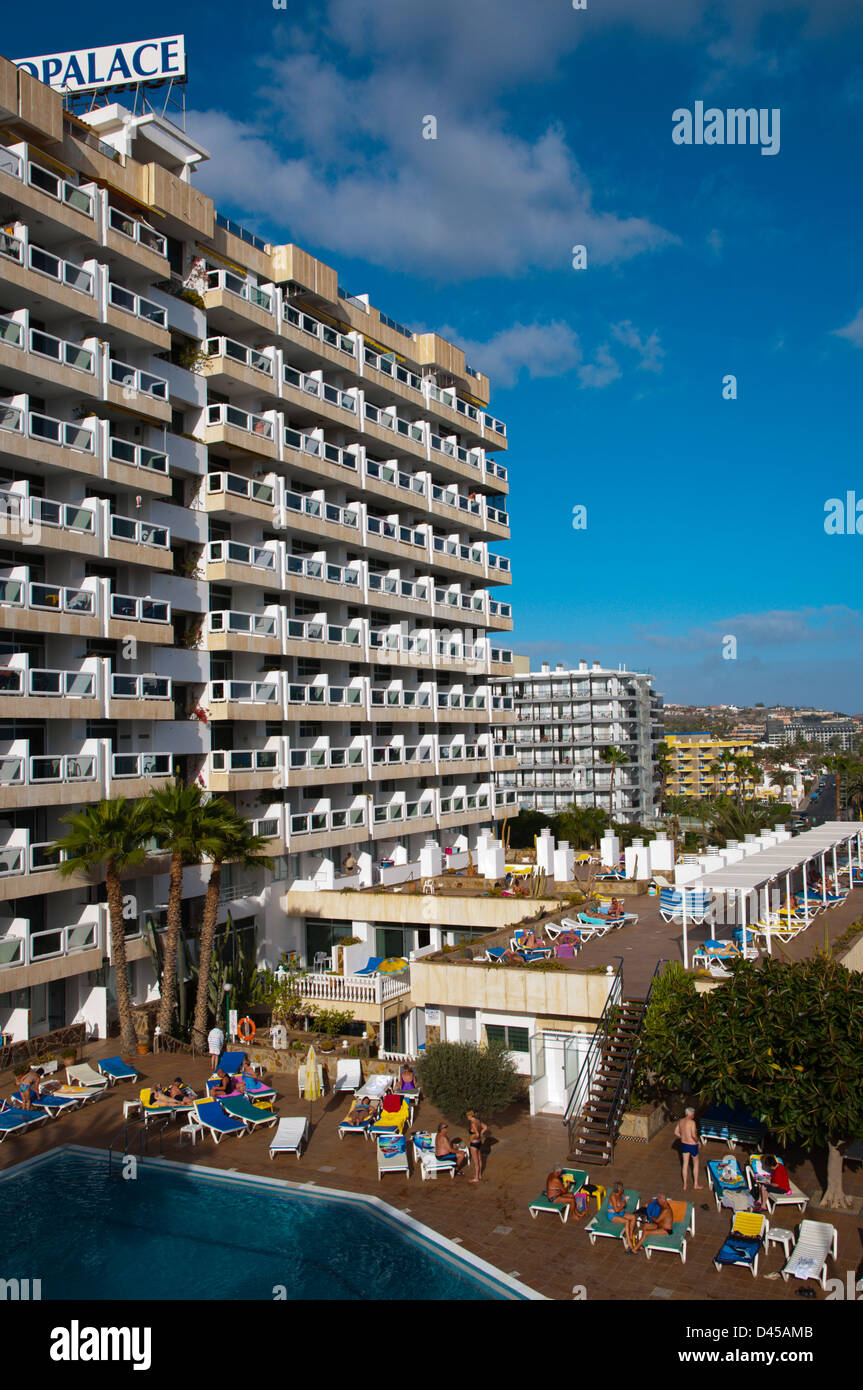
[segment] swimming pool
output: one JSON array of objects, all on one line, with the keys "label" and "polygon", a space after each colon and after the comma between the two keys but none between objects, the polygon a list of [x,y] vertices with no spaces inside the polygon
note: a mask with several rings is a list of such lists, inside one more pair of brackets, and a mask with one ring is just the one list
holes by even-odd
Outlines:
[{"label": "swimming pool", "polygon": [[66,1145],[0,1174],[3,1213],[2,1278],[41,1279],[41,1299],[378,1300],[528,1300],[539,1295],[376,1199],[160,1160],[139,1161],[137,1179],[123,1180],[117,1158],[110,1178],[106,1152]]}]

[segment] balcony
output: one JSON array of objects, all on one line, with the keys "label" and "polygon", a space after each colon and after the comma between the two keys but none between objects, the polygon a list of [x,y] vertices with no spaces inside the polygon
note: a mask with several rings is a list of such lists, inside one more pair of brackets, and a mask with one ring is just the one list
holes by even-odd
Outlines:
[{"label": "balcony", "polygon": [[[203,347],[210,360],[208,375],[218,374],[220,368],[219,359],[225,359],[220,369],[225,371],[225,364],[231,363],[274,380],[274,361],[271,353],[259,351],[229,337],[218,336],[208,338]],[[262,385],[249,378],[241,378],[257,385]]]},{"label": "balcony", "polygon": [[207,474],[206,483],[206,507],[208,512],[227,511],[234,515],[245,516],[259,520],[271,520],[275,503],[275,488],[271,485],[228,472]]},{"label": "balcony", "polygon": [[234,300],[243,301],[254,308],[262,311],[268,315],[272,315],[274,310],[274,296],[272,292],[263,290],[253,283],[226,269],[212,269],[207,272],[205,294],[215,291],[230,294]]},{"label": "balcony", "polygon": [[[138,259],[137,248],[162,260],[167,256],[167,239],[148,224],[135,218],[113,206],[109,206],[107,219],[108,233],[107,244],[115,246],[125,254],[132,255],[134,259]],[[113,239],[111,233],[117,234]],[[149,257],[145,256],[145,260],[149,261]]]},{"label": "balcony", "polygon": [[282,305],[282,320],[283,330],[292,340],[302,342],[304,336],[314,338],[319,345],[352,358],[356,358],[357,350],[355,342],[329,325],[287,304]]},{"label": "balcony", "polygon": [[354,396],[315,377],[306,374],[286,364],[283,367],[283,381],[284,385],[295,390],[303,395],[311,396],[321,403],[331,405],[356,417],[357,411],[357,402]]},{"label": "balcony", "polygon": [[[149,448],[119,437],[110,436],[107,445],[108,466],[114,465],[110,474],[119,481],[126,481],[131,486],[144,486],[149,490],[167,496],[171,491],[169,459],[167,453]],[[120,468],[127,468],[136,472],[125,476]],[[141,481],[141,475],[147,479],[146,484]]]},{"label": "balcony", "polygon": [[258,572],[260,576],[267,576],[270,584],[279,584],[281,575],[280,554],[276,549],[252,546],[233,541],[213,541],[208,543],[205,552],[205,563],[209,582],[229,581],[251,583],[264,583],[263,577],[255,578],[249,571]]},{"label": "balcony", "polygon": [[8,148],[0,146],[0,171],[18,180],[65,207],[70,208],[92,219],[94,215],[94,199],[92,194],[29,157],[25,158]]},{"label": "balcony", "polygon": [[[339,468],[343,468],[356,475],[358,471],[358,461],[356,455],[346,449],[326,442],[318,437],[305,434],[289,427],[285,427],[283,437],[284,446],[316,460],[332,464]],[[312,468],[303,458],[300,465]],[[322,470],[315,468],[316,476]]]},{"label": "balcony", "polygon": [[125,517],[112,513],[109,518],[109,540],[138,547],[144,547],[170,556],[170,530],[166,527]]},{"label": "balcony", "polygon": [[170,701],[172,697],[172,684],[171,679],[150,674],[144,675],[130,675],[111,673],[110,682],[110,696],[112,700],[157,701]]},{"label": "balcony", "polygon": [[138,321],[140,328],[156,331],[149,333],[145,331],[142,335],[154,341],[161,347],[167,346],[168,315],[165,308],[147,297],[137,294],[114,282],[109,282],[108,301],[109,321],[129,331],[127,324],[120,317],[110,317],[110,311],[114,310]]},{"label": "balcony", "polygon": [[[5,924],[0,920],[0,971],[37,965],[44,961],[77,955],[83,952],[102,951],[102,938],[99,918],[86,922],[30,933],[28,919],[17,918]],[[6,990],[21,986],[22,980],[3,981]]]},{"label": "balcony", "polygon": [[214,750],[210,752],[207,779],[208,789],[212,792],[229,792],[260,789],[269,782],[273,787],[284,785],[284,780],[280,751],[276,749],[238,749],[234,750]]},{"label": "balcony", "polygon": [[136,408],[143,412],[150,411],[157,420],[167,423],[171,418],[168,383],[166,379],[112,358],[108,362],[108,399],[117,404],[134,402]]},{"label": "balcony", "polygon": [[216,720],[244,718],[256,719],[282,718],[282,686],[278,675],[264,681],[213,681],[209,683],[207,700],[211,718]]},{"label": "balcony", "polygon": [[332,1001],[342,1004],[368,1004],[377,1006],[410,994],[410,971],[406,970],[398,976],[382,975],[365,976],[347,975],[309,974],[302,978],[301,986],[304,999]]},{"label": "balcony", "polygon": [[[67,450],[79,456],[74,462],[75,471],[95,474],[99,471],[96,459],[96,436],[93,428],[39,413],[29,409],[29,401],[24,397],[24,405],[0,405],[0,453],[6,453],[36,462],[51,463],[61,467],[70,466],[64,456]],[[92,463],[88,463],[86,456],[90,456]]]},{"label": "balcony", "polygon": [[[112,754],[110,772],[112,782],[149,781],[171,778],[173,771],[171,753],[138,753],[136,754]],[[122,787],[118,790],[122,795]]]},{"label": "balcony", "polygon": [[[247,412],[229,404],[224,403],[207,406],[207,427],[218,427],[237,430],[273,445],[275,431],[273,421],[265,416]],[[267,453],[275,455],[275,448],[271,448]],[[249,444],[242,446],[249,449]]]},{"label": "balcony", "polygon": [[[92,378],[94,393],[96,388],[96,358],[94,352],[78,343],[62,339],[38,329],[28,327],[26,311],[20,320],[8,314],[0,316],[0,349],[4,346],[21,349],[34,356],[57,363],[60,367],[67,367],[76,372]],[[88,383],[74,383],[78,389],[87,389]],[[69,384],[73,384],[74,378],[69,377]],[[37,363],[35,369],[40,370]]]}]

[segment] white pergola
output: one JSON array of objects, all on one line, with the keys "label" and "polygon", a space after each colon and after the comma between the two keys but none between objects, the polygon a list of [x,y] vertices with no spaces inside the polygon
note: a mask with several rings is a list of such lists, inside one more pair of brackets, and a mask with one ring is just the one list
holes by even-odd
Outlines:
[{"label": "white pergola", "polygon": [[[807,868],[814,862],[820,862],[823,906],[827,897],[825,879],[828,869],[827,860],[830,855],[834,881],[840,872],[849,872],[849,887],[854,881],[854,861],[856,856],[857,879],[863,879],[863,825],[833,820],[773,846],[745,856],[737,861],[705,873],[695,880],[679,885],[683,898],[683,937],[684,967],[689,969],[687,892],[692,890],[724,896],[726,903],[730,897],[738,902],[745,950],[747,943],[747,908],[752,893],[759,894],[784,879],[787,904],[791,898],[791,877],[795,872],[802,871],[803,911],[807,928],[810,923],[809,903],[818,900],[810,895],[807,883]],[[767,918],[766,947],[768,954],[772,954],[772,936],[769,914]]]}]

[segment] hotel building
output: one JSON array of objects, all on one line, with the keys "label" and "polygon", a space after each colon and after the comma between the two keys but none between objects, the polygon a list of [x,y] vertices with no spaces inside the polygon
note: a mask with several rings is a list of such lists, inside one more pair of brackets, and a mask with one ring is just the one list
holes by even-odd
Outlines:
[{"label": "hotel building", "polygon": [[[752,742],[742,738],[720,738],[704,732],[666,733],[665,740],[668,750],[670,769],[667,785],[668,794],[698,798],[737,793],[740,788],[740,776],[732,761],[733,758],[751,758],[753,750]],[[754,797],[757,780],[747,776],[744,780],[742,789],[746,797]]]},{"label": "hotel building", "polygon": [[[454,345],[433,333],[415,334],[340,286],[334,269],[292,244],[274,246],[227,221],[190,179],[207,152],[168,120],[109,103],[76,118],[52,89],[0,59],[0,804],[0,1029],[22,1038],[80,1019],[103,1035],[113,1009],[103,886],[61,876],[49,849],[70,810],[105,797],[142,797],[177,774],[233,801],[267,840],[273,873],[224,871],[223,914],[256,936],[259,958],[274,964],[291,949],[305,962],[331,949],[342,928],[285,911],[291,884],[417,855],[426,839],[473,835],[515,804],[499,777],[516,769],[511,692],[495,685],[511,671],[507,493],[506,426],[489,411],[489,383]],[[154,994],[153,935],[164,923],[167,863],[156,854],[125,886],[132,996],[139,1003]],[[186,870],[185,909],[193,923],[206,889],[207,867]]]},{"label": "hotel building", "polygon": [[[577,671],[543,664],[540,671],[516,674],[495,684],[496,693],[513,701],[516,721],[515,742],[518,761],[517,771],[499,769],[498,784],[501,789],[516,790],[519,807],[550,815],[557,814],[573,803],[579,807],[598,807],[620,822],[648,823],[656,816],[659,787],[655,749],[662,736],[661,697],[654,692],[652,676],[580,661]],[[603,751],[613,746],[626,755],[625,761],[613,767],[602,759]]]}]

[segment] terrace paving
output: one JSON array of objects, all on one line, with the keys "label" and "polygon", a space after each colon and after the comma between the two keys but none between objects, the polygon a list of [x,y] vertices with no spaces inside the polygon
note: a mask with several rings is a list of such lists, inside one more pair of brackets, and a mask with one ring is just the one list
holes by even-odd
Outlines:
[{"label": "terrace paving", "polygon": [[[378,1182],[373,1143],[352,1135],[340,1142],[336,1129],[349,1104],[347,1098],[327,1096],[315,1103],[311,1143],[300,1161],[289,1155],[270,1162],[268,1130],[216,1145],[209,1140],[180,1147],[179,1125],[173,1123],[163,1134],[162,1153],[165,1158],[257,1175],[376,1195],[508,1273],[512,1273],[552,1300],[572,1299],[574,1285],[584,1286],[588,1300],[796,1300],[797,1281],[764,1278],[782,1267],[782,1250],[772,1247],[755,1279],[743,1268],[713,1269],[712,1260],[730,1226],[730,1213],[717,1213],[709,1191],[696,1193],[696,1236],[690,1240],[686,1264],[660,1251],[651,1258],[627,1255],[619,1242],[600,1240],[594,1248],[573,1218],[564,1227],[554,1215],[531,1218],[526,1207],[543,1187],[547,1172],[566,1157],[565,1129],[559,1117],[530,1117],[524,1104],[515,1105],[491,1126],[493,1138],[484,1182],[472,1187],[465,1178],[422,1181],[419,1175],[388,1175]],[[51,1122],[28,1135],[12,1138],[0,1147],[0,1170],[57,1145],[75,1143],[105,1148],[123,1132],[122,1102],[137,1093],[137,1087],[121,1083],[94,1105]],[[648,1144],[619,1141],[612,1166],[591,1170],[593,1180],[607,1186],[618,1178],[648,1199],[662,1190],[672,1199],[683,1199],[679,1162],[669,1124]],[[862,1274],[863,1218],[817,1210],[810,1207],[806,1215],[835,1223],[839,1232],[839,1259],[827,1275],[844,1279],[847,1269]],[[163,1082],[179,1074],[200,1092],[208,1069],[208,1059],[163,1055],[138,1058],[146,1083]],[[308,1104],[298,1097],[295,1076],[275,1074],[269,1078],[278,1092],[276,1107],[281,1115],[308,1115]],[[792,1179],[806,1192],[818,1194],[825,1176],[805,1157],[788,1153],[787,1160]],[[441,1114],[425,1100],[415,1117],[415,1128],[435,1129]],[[846,1188],[863,1204],[863,1173],[858,1165],[846,1167]],[[99,1043],[85,1048],[86,1058],[116,1053],[116,1043]],[[775,1224],[793,1228],[800,1215],[788,1208],[775,1214]],[[707,1144],[705,1157],[722,1157],[725,1145]],[[0,1094],[8,1096],[12,1078],[8,1072],[0,1078]],[[150,1138],[149,1154],[158,1155],[158,1138]]]}]

